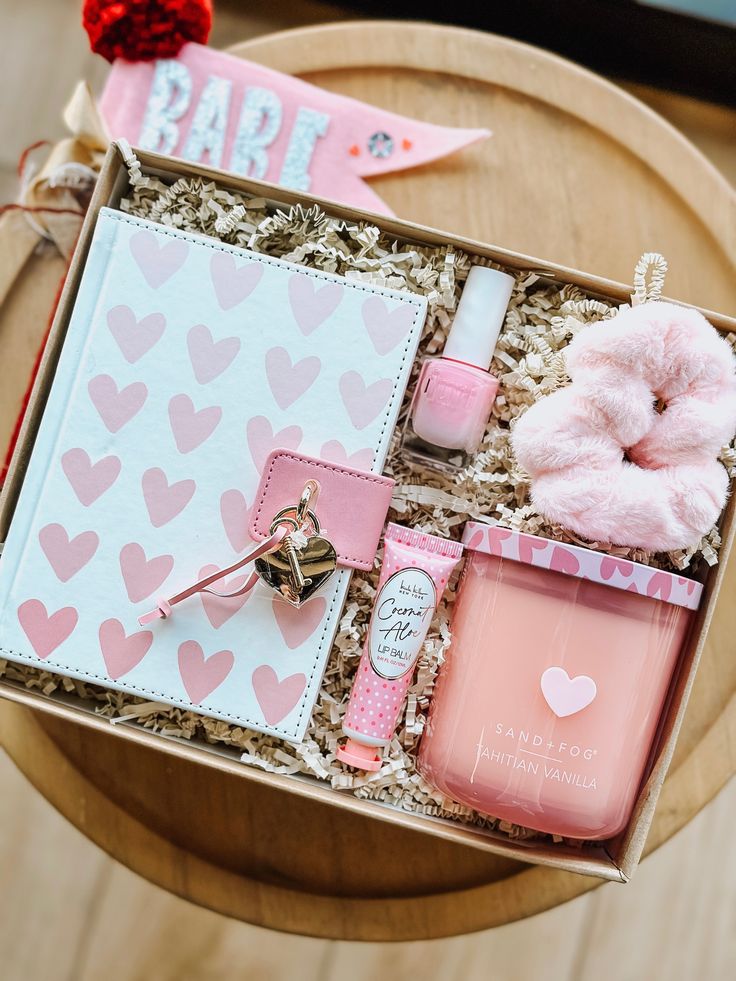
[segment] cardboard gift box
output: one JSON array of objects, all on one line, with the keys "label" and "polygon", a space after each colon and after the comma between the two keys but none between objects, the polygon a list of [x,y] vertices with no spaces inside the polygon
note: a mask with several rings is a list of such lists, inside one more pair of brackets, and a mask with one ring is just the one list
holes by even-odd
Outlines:
[{"label": "cardboard gift box", "polygon": [[[704,584],[704,597],[679,662],[645,780],[639,792],[633,815],[625,831],[612,841],[575,847],[541,840],[516,841],[498,832],[406,811],[393,806],[340,793],[314,778],[261,771],[241,763],[238,751],[221,745],[165,738],[133,721],[114,726],[115,737],[136,741],[233,774],[233,779],[260,781],[284,792],[305,796],[384,821],[511,858],[618,881],[627,881],[639,861],[681,724],[718,595],[734,533],[734,503],[731,499],[721,519],[722,545],[719,563],[708,570]],[[399,240],[424,245],[449,245],[470,255],[488,259],[514,270],[532,271],[553,282],[578,286],[593,295],[617,304],[629,301],[631,288],[578,271],[400,220],[380,216],[268,184],[151,153],[135,151],[143,170],[171,184],[181,176],[204,177],[224,188],[266,199],[275,207],[317,204],[333,217],[367,221]],[[0,542],[6,539],[73,308],[98,213],[102,207],[116,208],[128,189],[127,144],[111,144],[71,264],[0,501]],[[93,704],[65,691],[47,695],[0,677],[1,696],[91,728],[110,730],[109,721],[95,713]],[[721,332],[736,332],[736,320],[703,310],[709,321]]]}]

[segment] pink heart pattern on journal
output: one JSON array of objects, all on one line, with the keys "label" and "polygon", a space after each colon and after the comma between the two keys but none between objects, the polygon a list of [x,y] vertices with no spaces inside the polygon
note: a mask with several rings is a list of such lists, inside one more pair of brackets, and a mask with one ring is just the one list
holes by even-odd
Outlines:
[{"label": "pink heart pattern on journal", "polygon": [[274,597],[272,601],[272,608],[275,620],[281,634],[288,648],[294,650],[303,644],[314,632],[318,627],[326,611],[326,600],[319,596],[310,600],[297,609],[278,597]]},{"label": "pink heart pattern on journal", "polygon": [[306,676],[302,673],[295,673],[280,681],[275,671],[270,665],[264,664],[255,669],[252,675],[252,683],[255,694],[265,720],[269,726],[275,726],[285,718],[298,703],[306,687],[307,681]]},{"label": "pink heart pattern on journal", "polygon": [[130,252],[150,288],[157,289],[173,276],[183,265],[188,255],[189,246],[184,240],[171,236],[171,241],[159,244],[159,236],[150,231],[141,230],[130,237]]},{"label": "pink heart pattern on journal", "polygon": [[267,352],[265,360],[267,380],[275,401],[283,411],[299,399],[315,382],[321,370],[321,362],[318,357],[312,356],[293,363],[287,350],[282,347],[274,347]]},{"label": "pink heart pattern on journal", "polygon": [[187,344],[190,359],[196,380],[201,384],[209,383],[222,374],[231,364],[239,352],[241,345],[240,339],[234,336],[215,341],[209,328],[202,323],[191,328],[187,335]]},{"label": "pink heart pattern on journal", "polygon": [[230,544],[235,552],[241,553],[250,541],[248,529],[250,514],[250,509],[244,496],[239,489],[230,489],[222,493],[220,500],[220,511],[223,527]]},{"label": "pink heart pattern on journal", "polygon": [[229,310],[240,304],[254,291],[261,279],[264,271],[264,265],[257,261],[248,261],[238,267],[233,256],[225,252],[216,252],[210,262],[210,274],[213,286],[218,303],[223,311]]},{"label": "pink heart pattern on journal", "polygon": [[174,561],[173,556],[166,554],[147,559],[146,554],[142,546],[137,543],[129,543],[121,549],[119,560],[121,572],[128,596],[132,603],[137,603],[147,598],[157,591],[168,577],[173,569]]},{"label": "pink heart pattern on journal", "polygon": [[235,663],[234,654],[229,650],[220,650],[206,657],[200,644],[193,640],[182,642],[178,649],[178,663],[181,679],[188,696],[193,704],[198,705],[222,684],[227,678]]},{"label": "pink heart pattern on journal", "polygon": [[82,505],[88,507],[106,492],[116,482],[121,470],[121,463],[118,457],[111,455],[103,458],[92,464],[89,454],[83,449],[78,447],[68,450],[61,458],[62,468],[75,494]]},{"label": "pink heart pattern on journal", "polygon": [[259,474],[263,471],[266,459],[270,451],[277,447],[294,450],[298,449],[303,437],[302,429],[297,425],[286,427],[275,434],[270,420],[264,416],[258,416],[250,419],[247,425],[247,439],[253,462]]},{"label": "pink heart pattern on journal", "polygon": [[41,547],[58,579],[62,582],[67,582],[91,561],[99,545],[98,535],[93,531],[85,531],[70,539],[66,530],[61,524],[51,523],[39,531],[39,540]]},{"label": "pink heart pattern on journal", "polygon": [[407,335],[416,316],[415,308],[402,304],[390,312],[385,302],[380,296],[373,296],[364,301],[362,308],[362,315],[367,332],[376,351],[379,355],[383,356],[389,353],[402,342]]},{"label": "pink heart pattern on journal", "polygon": [[45,605],[40,599],[28,599],[20,605],[17,612],[18,620],[34,651],[39,658],[45,660],[73,633],[78,621],[78,611],[69,605],[49,614]]},{"label": "pink heart pattern on journal", "polygon": [[341,442],[332,439],[323,445],[320,452],[321,458],[337,464],[364,471],[370,471],[375,453],[371,447],[366,447],[349,455]]},{"label": "pink heart pattern on journal", "polygon": [[98,636],[100,647],[107,673],[111,679],[116,680],[128,673],[140,663],[149,651],[153,640],[153,633],[149,630],[143,630],[127,635],[121,622],[115,618],[111,618],[104,621],[99,627]]},{"label": "pink heart pattern on journal", "polygon": [[[199,596],[205,613],[210,623],[214,629],[218,629],[242,609],[252,593],[248,592],[240,596],[221,597],[205,592],[199,592]],[[227,580],[219,580],[214,587],[218,592],[227,593],[238,590],[244,586],[248,578],[247,575],[237,575]],[[219,567],[215,565],[207,565],[200,569],[199,578],[202,579],[218,571]]]},{"label": "pink heart pattern on journal", "polygon": [[183,454],[189,453],[208,440],[222,419],[222,409],[218,406],[210,406],[197,411],[190,397],[184,393],[172,397],[169,403],[169,418],[173,436],[178,450]]},{"label": "pink heart pattern on journal", "polygon": [[296,322],[302,334],[307,337],[329,318],[335,311],[342,300],[344,288],[341,284],[329,283],[318,287],[321,278],[300,273],[295,273],[289,278],[288,291],[290,306]]},{"label": "pink heart pattern on journal", "polygon": [[108,327],[123,355],[129,363],[134,364],[156,345],[163,334],[166,326],[166,319],[162,313],[152,313],[137,321],[132,309],[126,305],[119,305],[109,310],[107,316]]},{"label": "pink heart pattern on journal", "polygon": [[[183,336],[174,337],[173,322],[167,323],[164,289],[147,309],[125,303],[102,307],[108,351],[113,351],[115,370],[143,362],[141,381],[100,372],[86,384],[91,403],[108,433],[117,434],[141,413],[143,428],[130,426],[135,445],[157,426],[158,385],[156,345],[170,358],[177,354],[168,344],[180,344],[193,372],[189,386],[168,400],[168,416],[174,442],[180,454],[190,454],[211,438],[224,418],[221,404],[197,405],[193,382],[205,387],[231,368],[243,348],[245,335],[217,337],[206,323],[184,324]],[[121,579],[107,618],[94,617],[102,661],[111,680],[122,679],[140,665],[153,648],[157,630],[133,629],[121,612],[124,594],[133,605],[151,600],[174,574],[175,558],[162,543],[179,539],[153,538],[149,536],[123,544],[118,556]],[[152,528],[159,530],[182,515],[197,494],[196,467],[183,474],[161,456],[161,466],[135,466],[136,459],[110,454],[94,460],[83,446],[74,446],[61,455],[61,468],[79,504],[87,509],[110,491],[125,470],[131,490],[138,482]],[[286,291],[295,326],[286,325],[281,346],[271,347],[258,367],[282,413],[306,395],[327,367],[318,356],[289,345],[288,329],[308,337],[328,322],[345,297],[346,288],[309,272],[289,274]],[[59,582],[67,583],[89,566],[94,572],[103,552],[98,531],[73,528],[70,517],[67,526],[53,521],[38,532],[39,546]],[[206,651],[205,639],[179,643],[177,661],[182,684],[191,703],[198,706],[229,679],[236,662],[232,649]],[[183,269],[193,248],[174,234],[145,231],[130,235],[129,252],[150,290],[159,290]],[[83,612],[70,605],[51,611],[36,597],[19,604],[17,618],[37,656],[45,660],[73,634]],[[401,306],[392,309],[381,297],[358,300],[358,331],[362,312],[364,352],[387,355],[402,343],[411,327],[415,309]],[[307,671],[281,675],[267,662],[251,672],[252,689],[267,725],[275,727],[295,709],[308,686]],[[253,294],[268,271],[263,261],[239,261],[227,252],[217,251],[208,260],[212,288],[220,310],[231,311]],[[384,412],[394,393],[394,380],[387,377],[370,382],[357,370],[343,372],[336,386],[354,430],[364,430]],[[319,595],[298,611],[275,598],[272,603],[272,625],[287,651],[294,652],[314,639],[326,615],[328,600]],[[279,412],[267,413],[246,421],[247,445],[256,470],[262,472],[267,454],[277,446],[297,451],[305,436],[299,424],[278,426]],[[241,489],[235,487],[221,492],[219,502],[223,530],[234,551],[241,554],[251,543],[248,527],[251,509]],[[372,446],[348,450],[354,443],[345,437],[324,442],[320,455],[338,464],[369,471],[376,455]],[[252,594],[227,598],[203,593],[198,596],[210,628],[217,631],[241,611]],[[215,587],[226,593],[243,587],[248,577],[239,573]],[[200,578],[217,571],[217,565],[204,565]],[[182,275],[168,289],[177,290],[184,280]],[[122,300],[134,294],[119,291]],[[171,458],[172,443],[164,448]],[[359,446],[368,439],[356,437]]]},{"label": "pink heart pattern on journal", "polygon": [[116,433],[124,427],[143,407],[146,401],[148,393],[146,385],[142,382],[134,382],[120,390],[113,378],[105,373],[91,379],[88,385],[88,391],[91,399],[106,428],[112,433]]},{"label": "pink heart pattern on journal", "polygon": [[393,390],[393,381],[389,378],[385,378],[368,385],[357,371],[348,371],[341,376],[339,386],[341,397],[354,428],[361,430],[365,428],[378,417],[390,400]]},{"label": "pink heart pattern on journal", "polygon": [[176,517],[182,512],[194,495],[196,488],[196,482],[191,479],[186,479],[170,484],[164,471],[159,468],[150,468],[144,472],[141,482],[144,499],[152,525],[157,528],[163,526]]}]

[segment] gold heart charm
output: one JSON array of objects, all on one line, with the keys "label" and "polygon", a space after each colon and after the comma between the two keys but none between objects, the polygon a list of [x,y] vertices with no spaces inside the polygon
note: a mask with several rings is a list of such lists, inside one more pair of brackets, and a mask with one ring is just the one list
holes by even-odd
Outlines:
[{"label": "gold heart charm", "polygon": [[[255,569],[262,580],[293,606],[298,607],[312,597],[323,584],[327,581],[336,569],[337,559],[335,548],[330,541],[318,535],[308,538],[306,544],[300,548],[296,547],[287,534],[277,550],[259,557],[255,563]],[[298,564],[302,582],[298,582],[294,574],[294,561]]]}]

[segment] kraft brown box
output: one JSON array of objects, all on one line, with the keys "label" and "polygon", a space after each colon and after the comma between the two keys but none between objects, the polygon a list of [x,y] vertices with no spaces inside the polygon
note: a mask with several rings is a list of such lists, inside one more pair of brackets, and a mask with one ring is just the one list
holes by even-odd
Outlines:
[{"label": "kraft brown box", "polygon": [[[163,737],[132,721],[110,726],[109,721],[95,714],[93,706],[72,694],[57,692],[48,696],[0,678],[0,696],[81,725],[114,733],[114,737],[146,745],[232,774],[232,778],[267,784],[284,792],[304,796],[384,821],[511,858],[626,883],[639,862],[665,775],[672,757],[736,529],[736,503],[732,497],[722,517],[722,546],[719,564],[707,572],[703,602],[698,611],[673,684],[646,780],[641,789],[627,830],[614,841],[575,848],[531,841],[515,842],[500,834],[442,819],[413,814],[391,806],[342,794],[308,776],[267,773],[241,763],[236,749]],[[282,208],[298,203],[317,204],[338,217],[367,220],[398,239],[431,245],[448,243],[471,255],[482,256],[513,269],[531,270],[552,280],[574,284],[599,297],[621,303],[630,300],[631,287],[575,270],[423,226],[359,210],[269,184],[176,159],[136,150],[142,169],[172,183],[181,176],[202,176],[224,187],[262,198]],[[0,541],[5,541],[71,314],[98,212],[102,206],[116,207],[128,189],[127,144],[113,143],[108,151],[69,270],[0,501]],[[736,333],[736,320],[707,310],[700,310],[719,331]]]}]

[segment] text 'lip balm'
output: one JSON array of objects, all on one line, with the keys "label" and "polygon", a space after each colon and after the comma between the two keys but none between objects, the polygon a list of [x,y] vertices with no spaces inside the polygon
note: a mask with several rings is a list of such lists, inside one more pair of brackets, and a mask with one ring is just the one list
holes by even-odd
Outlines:
[{"label": "text 'lip balm'", "polygon": [[399,718],[418,658],[435,610],[454,568],[462,556],[463,546],[459,543],[390,523],[384,535],[385,550],[375,603],[364,648],[353,685],[342,727],[348,739],[337,751],[337,759],[362,770],[376,771],[382,766],[382,749],[389,744]]}]

